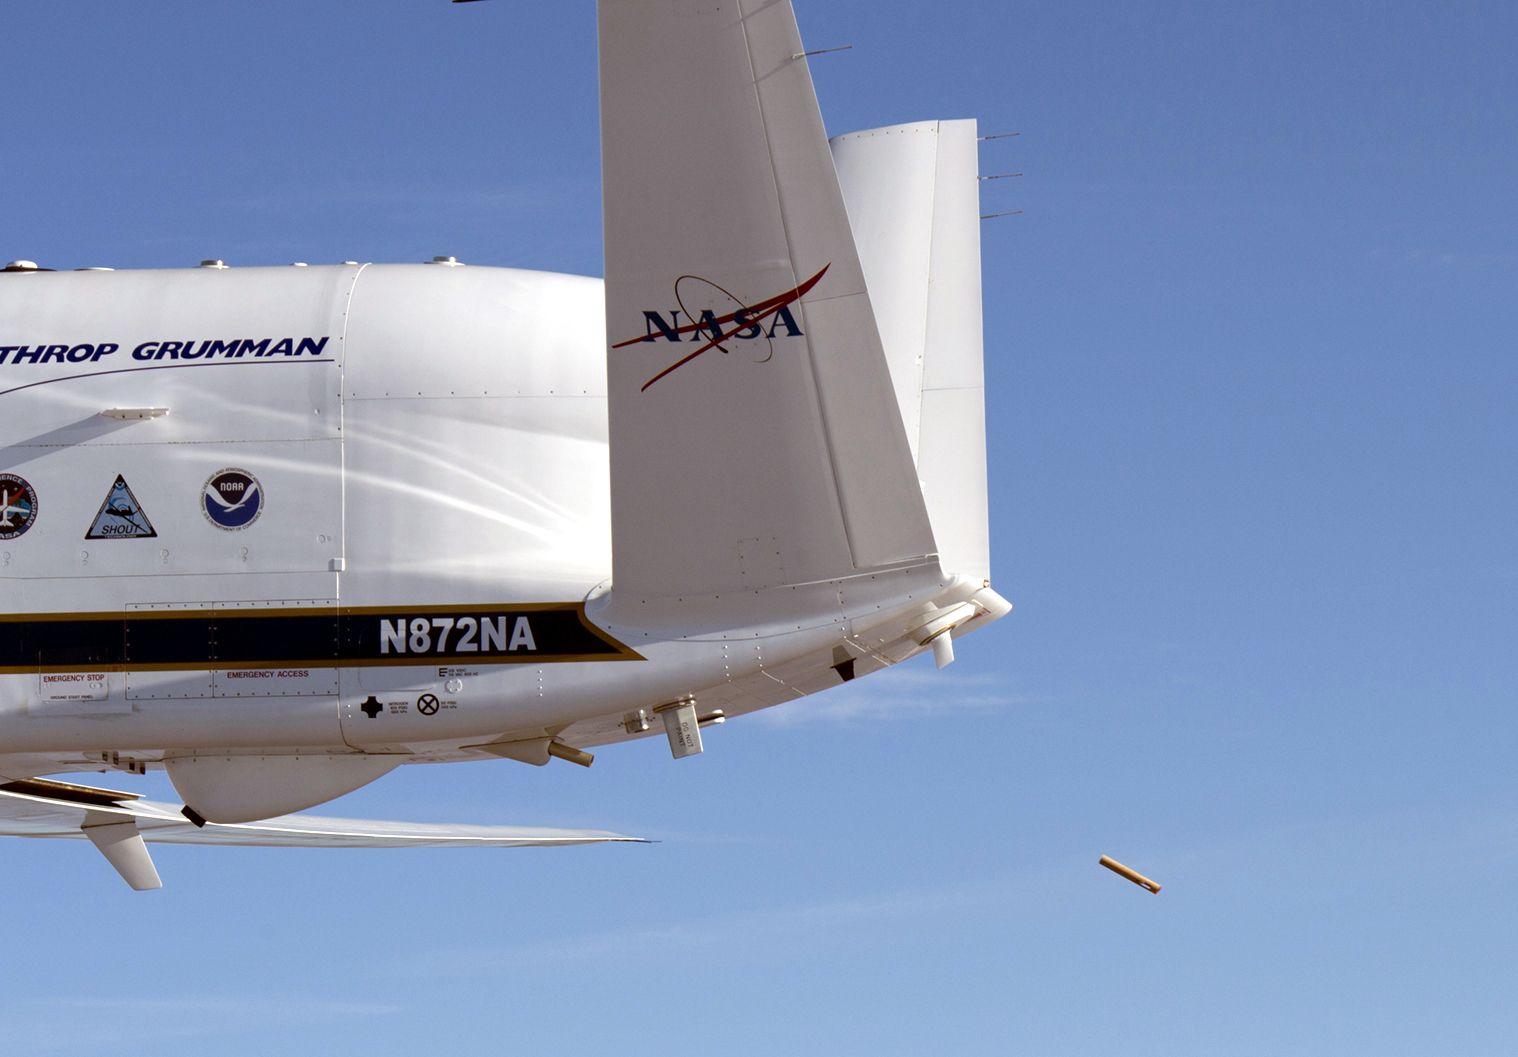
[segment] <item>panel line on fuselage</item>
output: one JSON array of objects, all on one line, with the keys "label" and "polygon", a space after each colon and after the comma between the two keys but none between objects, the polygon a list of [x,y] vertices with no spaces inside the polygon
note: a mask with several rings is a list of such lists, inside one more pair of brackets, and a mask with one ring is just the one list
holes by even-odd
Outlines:
[{"label": "panel line on fuselage", "polygon": [[270,359],[243,361],[200,361],[189,363],[158,364],[68,375],[40,380],[0,391],[0,397],[44,385],[112,375],[132,374],[163,370],[212,367],[249,366],[280,364],[288,365],[305,364],[330,364],[338,362],[334,357],[303,360],[274,360]]}]

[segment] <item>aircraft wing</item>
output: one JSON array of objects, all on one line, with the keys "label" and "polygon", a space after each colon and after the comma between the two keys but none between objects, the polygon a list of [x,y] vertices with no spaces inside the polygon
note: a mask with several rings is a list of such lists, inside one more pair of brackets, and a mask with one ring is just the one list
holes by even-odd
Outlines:
[{"label": "aircraft wing", "polygon": [[604,831],[508,826],[436,824],[287,815],[252,823],[195,825],[174,805],[145,800],[129,794],[58,782],[32,779],[0,785],[0,836],[90,839],[135,890],[161,888],[161,882],[144,843],[380,848],[472,846],[481,847],[553,846],[607,842],[644,842],[640,839]]}]

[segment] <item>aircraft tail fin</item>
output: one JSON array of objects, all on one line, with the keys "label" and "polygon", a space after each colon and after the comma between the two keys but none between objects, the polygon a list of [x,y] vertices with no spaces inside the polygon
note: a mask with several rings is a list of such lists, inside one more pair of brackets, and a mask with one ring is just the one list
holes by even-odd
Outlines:
[{"label": "aircraft tail fin", "polygon": [[701,595],[813,582],[933,561],[934,539],[790,3],[771,0],[602,0],[599,6],[614,585],[621,596]]},{"label": "aircraft tail fin", "polygon": [[990,579],[984,391],[977,126],[973,120],[919,122],[838,136],[830,143],[902,414],[944,571],[974,580]]}]

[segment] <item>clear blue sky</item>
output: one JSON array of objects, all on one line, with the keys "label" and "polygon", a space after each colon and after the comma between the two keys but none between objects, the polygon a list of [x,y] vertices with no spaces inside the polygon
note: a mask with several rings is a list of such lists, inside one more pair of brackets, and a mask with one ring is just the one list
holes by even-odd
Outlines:
[{"label": "clear blue sky", "polygon": [[[963,643],[947,673],[918,666],[710,732],[704,756],[675,764],[657,741],[602,752],[594,770],[498,763],[403,770],[329,810],[378,817],[605,826],[662,839],[656,846],[488,853],[159,850],[166,891],[130,894],[85,843],[0,844],[9,890],[0,1049],[47,1054],[488,1053],[906,1055],[1510,1054],[1514,1049],[1518,876],[1515,395],[1518,8],[1498,3],[947,4],[810,0],[798,12],[809,47],[855,46],[813,63],[830,131],[961,115],[1022,137],[984,145],[982,170],[1028,175],[985,185],[985,208],[1026,211],[984,226],[995,581],[1017,612]],[[594,22],[591,3],[93,3],[3,5],[7,92],[0,108],[0,254],[62,267],[430,258],[600,273]],[[1166,884],[1154,898],[1095,866],[1107,852]],[[670,129],[673,150],[722,151],[722,129]]]}]

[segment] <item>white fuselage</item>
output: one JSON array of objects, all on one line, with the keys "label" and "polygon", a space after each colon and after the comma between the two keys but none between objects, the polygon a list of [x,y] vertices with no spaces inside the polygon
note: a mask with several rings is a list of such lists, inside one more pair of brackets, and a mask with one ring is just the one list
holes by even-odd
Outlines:
[{"label": "white fuselage", "polygon": [[[374,826],[300,820],[236,829],[326,802],[407,763],[490,758],[589,765],[588,746],[664,733],[676,759],[702,751],[700,727],[865,676],[927,649],[940,667],[954,660],[953,639],[1010,611],[990,586],[976,124],[967,120],[913,122],[827,140],[791,5],[745,0],[736,6],[624,0],[599,4],[605,279],[434,263],[49,273],[16,261],[0,273],[0,795],[0,833],[88,838],[135,888],[158,886],[145,842],[388,841]],[[163,767],[184,805],[125,805],[131,795],[30,778],[57,772]],[[720,163],[649,146],[681,127],[721,127],[727,145]],[[450,834],[448,838],[534,843],[608,839],[607,833]]]},{"label": "white fuselage", "polygon": [[758,606],[742,627],[726,611],[708,621],[699,602],[656,612],[606,593],[611,567],[602,282],[584,277],[437,264],[0,275],[0,472],[21,479],[36,495],[24,532],[1,529],[0,742],[6,753],[40,753],[59,769],[96,763],[104,751],[152,762],[184,749],[359,749],[421,760],[464,758],[471,743],[565,735],[589,745],[642,733],[625,713],[692,693],[734,715],[838,682],[833,651],[844,634],[883,649],[882,663],[920,647],[900,638],[927,604],[955,605],[983,586],[947,580],[935,566],[794,590]]},{"label": "white fuselage", "polygon": [[[489,681],[492,704],[538,698],[536,674],[521,664],[541,617],[508,608],[523,603],[581,603],[610,570],[600,281],[499,269],[418,265],[305,267],[10,275],[0,285],[1,317],[11,323],[0,347],[0,468],[25,479],[37,493],[36,515],[25,533],[0,543],[7,620],[70,618],[37,657],[5,658],[0,693],[0,739],[12,751],[205,745],[343,745],[339,701],[344,692],[385,697],[384,723],[352,713],[393,739],[409,717],[426,720],[425,736],[484,735],[507,722],[448,704],[428,716],[389,711],[398,687],[460,700],[434,669],[499,655],[454,680]],[[124,478],[156,535],[86,539],[116,476]],[[389,632],[374,670],[347,664],[331,617],[367,609],[368,633]],[[217,626],[240,615],[253,644],[224,666],[193,662],[193,646],[216,657]],[[258,482],[252,521],[241,494],[218,507],[212,480],[229,469]],[[148,642],[140,630],[176,626]],[[362,724],[347,742],[364,743]]]}]

